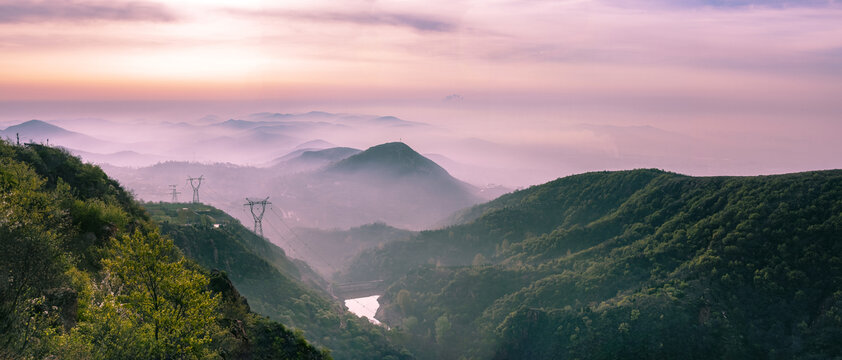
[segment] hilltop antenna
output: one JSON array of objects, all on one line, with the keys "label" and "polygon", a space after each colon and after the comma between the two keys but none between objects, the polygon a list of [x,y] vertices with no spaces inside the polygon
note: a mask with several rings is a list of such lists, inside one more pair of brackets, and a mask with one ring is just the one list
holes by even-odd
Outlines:
[{"label": "hilltop antenna", "polygon": [[[193,189],[193,198],[192,202],[195,203],[199,203],[199,189],[201,185],[201,183],[203,179],[203,175],[201,175],[201,176],[197,178],[190,177],[189,176],[187,180],[191,183],[190,184]],[[195,184],[194,185],[194,180],[199,181]]]},{"label": "hilltop antenna", "polygon": [[[262,227],[262,221],[264,214],[266,206],[272,203],[268,201],[268,195],[265,199],[261,200],[254,200],[246,198],[247,203],[243,206],[249,206],[252,215],[254,219],[254,232],[262,238],[264,237]],[[255,212],[256,204],[259,208],[258,212]]]},{"label": "hilltop antenna", "polygon": [[176,185],[169,185],[170,189],[171,187],[172,201],[173,203],[177,203],[178,202],[177,197],[178,194],[182,194],[176,190]]}]

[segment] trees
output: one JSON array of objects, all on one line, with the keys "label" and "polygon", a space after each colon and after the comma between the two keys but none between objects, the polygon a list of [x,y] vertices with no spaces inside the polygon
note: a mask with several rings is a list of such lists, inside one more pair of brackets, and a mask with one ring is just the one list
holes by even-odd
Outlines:
[{"label": "trees", "polygon": [[46,328],[51,316],[47,292],[58,285],[68,262],[62,252],[63,237],[60,230],[65,226],[64,214],[55,205],[51,193],[41,191],[44,183],[28,166],[12,160],[0,159],[0,356],[29,353],[38,335]]},{"label": "trees", "polygon": [[[38,145],[14,146],[0,140],[0,359],[130,359],[267,358],[280,346],[289,357],[314,359],[330,357],[284,327],[253,314],[233,287],[208,286],[209,280],[198,264],[184,257],[170,240],[160,236],[156,226],[131,196],[97,167],[83,163],[65,151]],[[211,294],[227,292],[236,301],[220,304],[220,297]]]},{"label": "trees", "polygon": [[[199,358],[214,354],[208,348],[213,333],[219,329],[215,321],[218,301],[206,290],[207,279],[182,258],[170,240],[164,239],[155,230],[139,231],[108,244],[105,240],[128,226],[129,217],[119,201],[97,191],[84,193],[63,179],[67,177],[80,184],[101,184],[105,178],[100,171],[82,171],[76,168],[98,170],[60,152],[39,149],[46,155],[52,154],[48,163],[32,149],[0,145],[0,249],[0,358],[39,358],[52,354],[68,358]],[[43,177],[36,172],[60,172],[63,176]],[[15,160],[15,156],[42,159],[38,162]],[[97,273],[101,259],[105,269]],[[112,188],[109,194],[121,192]]]},{"label": "trees", "polygon": [[73,269],[68,273],[79,296],[79,325],[67,332],[56,336],[51,347],[54,353],[68,354],[68,358],[119,359],[199,359],[216,357],[216,348],[211,346],[213,336],[221,331],[217,322],[220,300],[208,290],[208,279],[179,254],[170,240],[160,236],[156,229],[146,231],[136,230],[131,236],[127,235],[112,240],[108,256],[102,260],[104,267],[99,281],[91,280],[86,273]]},{"label": "trees", "polygon": [[149,358],[201,358],[213,353],[208,346],[214,333],[219,330],[216,321],[219,299],[207,290],[208,279],[197,270],[190,269],[186,260],[178,254],[171,240],[161,237],[156,229],[145,234],[138,229],[131,236],[125,235],[113,243],[110,257],[104,260],[106,276],[103,282],[101,304],[107,304],[105,317],[116,315],[128,322],[129,330],[140,336],[137,351],[148,352]]},{"label": "trees", "polygon": [[435,322],[435,335],[437,343],[442,344],[445,340],[449,334],[452,326],[447,316],[448,315],[441,315]]},{"label": "trees", "polygon": [[410,312],[412,304],[412,298],[410,292],[405,289],[401,289],[403,290],[399,291],[396,297],[396,302],[400,309],[402,314],[406,314]]}]

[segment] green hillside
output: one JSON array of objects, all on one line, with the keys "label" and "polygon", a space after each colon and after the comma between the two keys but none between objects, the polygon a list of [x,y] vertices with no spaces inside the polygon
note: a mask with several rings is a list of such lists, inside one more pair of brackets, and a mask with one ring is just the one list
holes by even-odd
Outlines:
[{"label": "green hillside", "polygon": [[592,173],[563,178],[543,185],[504,195],[493,201],[462,211],[457,220],[463,224],[436,231],[421,231],[409,241],[386,244],[383,249],[371,249],[359,255],[345,276],[345,280],[358,281],[376,279],[396,279],[415,267],[423,264],[440,266],[471,265],[475,260],[499,258],[497,254],[525,238],[550,233],[557,229],[573,228],[575,224],[587,224],[613,211],[636,192],[665,173],[652,170],[639,170],[634,172]]},{"label": "green hillside", "polygon": [[323,280],[304,264],[302,270],[289,260],[281,249],[246,229],[240,222],[219,210],[203,204],[147,203],[143,205],[159,225],[163,234],[169,236],[186,255],[205,267],[224,271],[239,291],[248,299],[248,303],[256,312],[288,325],[301,329],[304,336],[317,344],[328,348],[335,359],[399,359],[412,357],[406,351],[392,344],[385,329],[374,325],[345,310],[343,305],[331,299],[327,293],[317,290],[318,286],[326,286]]},{"label": "green hillside", "polygon": [[378,317],[407,334],[407,346],[421,358],[528,358],[532,359],[685,358],[786,358],[814,359],[842,357],[842,203],[842,170],[758,177],[690,177],[653,170],[579,174],[510,194],[464,213],[463,224],[436,231],[422,232],[409,241],[392,243],[361,255],[347,276],[354,279],[379,278],[392,279]]},{"label": "green hillside", "polygon": [[97,167],[83,163],[61,150],[35,144],[14,147],[0,140],[0,305],[0,359],[162,359],[277,358],[318,359],[330,357],[281,324],[253,314],[223,273],[209,272],[183,256],[170,239],[163,236],[132,197]]}]

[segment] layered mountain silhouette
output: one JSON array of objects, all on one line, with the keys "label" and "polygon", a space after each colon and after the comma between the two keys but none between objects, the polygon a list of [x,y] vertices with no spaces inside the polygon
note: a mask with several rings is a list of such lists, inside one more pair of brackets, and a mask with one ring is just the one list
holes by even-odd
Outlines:
[{"label": "layered mountain silhouette", "polygon": [[[382,222],[402,228],[419,229],[434,225],[449,214],[482,201],[478,189],[453,177],[436,163],[421,155],[404,143],[394,142],[375,146],[315,171],[277,179],[273,193],[288,194],[286,201],[293,203],[302,219],[309,219],[309,226],[328,228],[345,228],[373,222]],[[347,154],[351,151],[334,148],[312,153],[303,153],[297,159],[313,158],[327,160]]]},{"label": "layered mountain silhouette", "polygon": [[[485,192],[455,178],[439,165],[402,142],[380,144],[364,150],[338,146],[314,136],[321,129],[380,129],[393,126],[420,126],[424,125],[396,118],[312,112],[304,114],[257,114],[241,119],[232,119],[205,125],[165,123],[147,131],[162,136],[152,141],[126,143],[125,131],[118,131],[106,141],[42,121],[34,120],[7,128],[0,135],[13,139],[19,133],[22,141],[47,142],[64,147],[87,160],[97,162],[134,191],[142,199],[154,201],[171,201],[170,186],[175,184],[183,199],[190,198],[191,190],[184,180],[190,176],[206,175],[199,198],[241,216],[247,222],[249,214],[243,214],[242,205],[245,197],[269,197],[293,225],[329,229],[346,229],[380,221],[399,228],[417,230],[434,226],[454,212],[489,199]],[[214,162],[187,162],[171,161],[150,166],[152,162],[170,160],[186,154],[196,160],[212,158]],[[94,131],[99,120],[90,120],[77,124],[66,122],[73,129]],[[263,168],[227,162],[233,158],[244,159],[248,163],[269,165]],[[194,134],[181,143],[172,140],[177,133]],[[269,161],[258,161],[267,153],[286,154]],[[142,166],[136,169],[120,166]]]},{"label": "layered mountain silhouette", "polygon": [[[95,118],[36,120],[27,121],[0,131],[0,137],[15,142],[18,134],[22,143],[32,142],[63,146],[85,160],[109,165],[138,167],[154,164],[156,160],[195,161],[208,163],[227,162],[244,165],[253,164],[275,165],[274,160],[297,149],[320,150],[338,146],[334,144],[363,146],[402,131],[417,131],[413,128],[426,128],[426,124],[409,121],[390,116],[335,114],[323,112],[310,112],[297,114],[257,113],[238,118],[205,117],[197,121],[160,122],[148,121],[128,121],[116,122]],[[126,156],[130,150],[138,155]]]},{"label": "layered mountain silhouette", "polygon": [[115,144],[93,137],[80,133],[67,130],[61,127],[39,120],[30,120],[20,124],[11,126],[0,132],[0,138],[9,139],[14,142],[19,138],[21,143],[48,143],[62,146],[68,148],[74,149],[83,147],[93,152],[112,152],[116,148]]},{"label": "layered mountain silhouette", "polygon": [[[299,149],[279,158],[274,166],[263,168],[223,164],[202,164],[182,162],[169,162],[137,169],[106,167],[109,172],[143,199],[154,201],[169,201],[168,184],[177,184],[183,198],[190,196],[190,187],[184,184],[187,177],[204,174],[206,179],[200,190],[201,199],[240,217],[244,221],[250,221],[250,216],[242,211],[243,198],[269,196],[279,214],[292,225],[328,229],[346,229],[376,222],[381,222],[400,228],[419,230],[435,225],[455,212],[483,201],[480,190],[453,177],[436,163],[421,155],[404,143],[388,143],[371,147],[364,151],[343,147],[313,150]],[[270,238],[280,235],[269,233]]]}]

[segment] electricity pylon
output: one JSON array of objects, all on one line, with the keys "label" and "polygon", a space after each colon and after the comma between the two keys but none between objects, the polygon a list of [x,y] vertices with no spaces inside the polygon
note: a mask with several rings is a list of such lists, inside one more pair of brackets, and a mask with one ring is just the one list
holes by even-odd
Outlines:
[{"label": "electricity pylon", "polygon": [[[252,215],[254,219],[254,232],[262,238],[263,236],[262,224],[262,220],[265,210],[266,205],[270,205],[272,203],[268,201],[268,195],[265,199],[261,200],[254,200],[246,198],[247,203],[243,206],[249,206]],[[260,208],[256,213],[255,207]]]},{"label": "electricity pylon", "polygon": [[[201,176],[197,178],[190,177],[189,176],[187,180],[191,183],[190,184],[193,189],[193,198],[192,202],[195,203],[199,203],[199,188],[203,179],[203,175],[201,175]],[[194,180],[195,180],[199,181],[195,184],[194,185]]]},{"label": "electricity pylon", "polygon": [[169,186],[171,189],[172,201],[173,203],[177,203],[178,202],[177,197],[178,194],[182,194],[176,190],[176,185],[169,185]]}]

